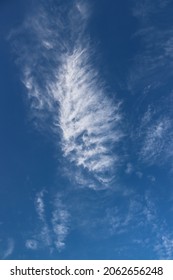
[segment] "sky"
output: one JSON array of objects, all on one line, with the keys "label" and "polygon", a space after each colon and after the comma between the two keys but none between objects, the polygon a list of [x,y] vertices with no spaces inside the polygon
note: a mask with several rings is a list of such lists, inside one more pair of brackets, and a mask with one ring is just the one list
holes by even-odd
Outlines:
[{"label": "sky", "polygon": [[172,0],[62,0],[1,0],[0,5],[0,154],[0,259],[47,259],[88,260],[139,259],[173,259],[173,137],[173,26],[172,16],[173,4]]}]

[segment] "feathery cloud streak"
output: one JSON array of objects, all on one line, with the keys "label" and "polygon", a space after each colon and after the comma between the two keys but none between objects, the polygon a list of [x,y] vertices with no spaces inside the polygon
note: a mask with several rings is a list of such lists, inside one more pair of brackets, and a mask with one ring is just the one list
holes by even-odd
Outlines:
[{"label": "feathery cloud streak", "polygon": [[[49,127],[57,137],[61,137],[60,144],[61,150],[64,156],[70,163],[72,169],[76,171],[78,183],[87,181],[83,179],[90,178],[86,184],[93,188],[105,188],[111,185],[114,179],[119,161],[117,149],[118,145],[123,134],[120,127],[121,121],[120,106],[120,102],[110,99],[106,94],[106,85],[101,81],[97,72],[91,61],[94,53],[90,45],[88,37],[85,32],[89,14],[90,14],[88,6],[84,2],[78,1],[73,1],[72,4],[55,6],[56,12],[56,17],[49,9],[45,10],[43,5],[38,11],[34,17],[27,20],[24,25],[25,34],[25,40],[21,39],[21,31],[18,32],[18,40],[15,46],[19,46],[18,61],[22,65],[23,81],[28,91],[34,115],[49,119]],[[54,1],[50,2],[55,5]]]},{"label": "feathery cloud streak", "polygon": [[53,207],[50,213],[50,218],[48,218],[48,212],[46,209],[48,205],[45,201],[45,193],[46,192],[42,191],[37,194],[35,201],[35,207],[38,217],[39,222],[38,223],[38,227],[35,234],[31,237],[33,238],[26,240],[25,247],[32,250],[36,250],[45,247],[51,250],[58,249],[56,250],[60,251],[65,248],[65,240],[69,232],[69,225],[70,215],[66,208],[62,202],[60,195],[57,194],[53,201]]},{"label": "feathery cloud streak", "polygon": [[173,161],[172,144],[173,130],[172,115],[170,105],[165,104],[164,110],[156,107],[153,110],[153,106],[149,106],[144,114],[141,119],[141,122],[137,131],[137,138],[140,144],[139,156],[142,161],[147,163],[150,165],[159,165],[163,164],[167,161],[172,166]]}]

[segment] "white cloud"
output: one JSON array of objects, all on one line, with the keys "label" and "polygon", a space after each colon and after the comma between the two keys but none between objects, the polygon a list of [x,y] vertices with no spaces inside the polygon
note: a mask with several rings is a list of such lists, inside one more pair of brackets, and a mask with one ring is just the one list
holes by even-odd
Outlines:
[{"label": "white cloud", "polygon": [[[163,24],[159,20],[164,17],[166,12],[169,8],[170,0],[166,1],[158,1],[160,0],[150,1],[151,0],[138,1],[134,0],[133,14],[137,19],[139,24],[139,28],[135,34],[136,38],[143,44],[141,49],[134,58],[132,66],[129,72],[129,76],[128,85],[129,89],[133,92],[140,93],[147,96],[150,94],[151,96],[151,90],[159,89],[160,86],[167,85],[169,80],[172,78],[173,70],[172,49],[173,33],[172,22],[167,18],[167,23]],[[166,86],[164,90],[164,95],[168,94],[165,92]]]},{"label": "white cloud", "polygon": [[55,204],[54,202],[55,207],[54,211],[52,213],[52,221],[51,219],[54,235],[55,235],[55,239],[54,243],[57,249],[60,251],[65,247],[65,240],[69,232],[69,218],[70,216],[68,211],[66,210],[59,197],[58,196],[55,200]]},{"label": "white cloud", "polygon": [[134,169],[133,165],[131,163],[127,163],[127,165],[125,171],[126,174],[130,174],[133,173]]},{"label": "white cloud", "polygon": [[[70,4],[66,6],[65,12],[59,6],[59,13],[56,9],[56,17],[48,8],[46,12],[43,7],[39,10],[37,15],[32,18],[25,23],[25,33],[29,31],[33,35],[30,43],[22,42],[19,47],[20,51],[18,54],[23,72],[23,81],[27,89],[31,102],[32,111],[38,118],[42,119],[49,115],[49,127],[57,136],[61,135],[61,148],[63,156],[67,159],[66,164],[70,161],[70,168],[76,169],[77,174],[81,174],[81,178],[78,183],[85,179],[88,174],[92,182],[88,185],[95,188],[106,188],[110,186],[116,175],[116,171],[120,163],[120,157],[118,151],[118,145],[123,135],[121,125],[122,117],[120,111],[120,102],[107,96],[107,87],[101,79],[94,66],[94,52],[89,45],[88,37],[84,33],[84,25],[89,9],[85,2],[81,1],[73,2],[74,6]],[[74,179],[79,176],[74,175]],[[82,15],[79,18],[78,13]]]},{"label": "white cloud", "polygon": [[36,240],[32,239],[28,239],[28,241],[27,239],[25,245],[27,249],[36,250],[38,249],[38,242]]},{"label": "white cloud", "polygon": [[90,14],[90,11],[88,3],[85,1],[76,1],[76,7],[79,12],[84,19],[88,18]]},{"label": "white cloud", "polygon": [[144,139],[142,147],[140,153],[140,157],[145,161],[152,164],[157,162],[159,163],[164,160],[170,157],[171,153],[168,147],[168,146],[172,146],[171,140],[172,130],[172,126],[171,121],[169,118],[161,117],[145,128],[143,135]]},{"label": "white cloud", "polygon": [[35,201],[36,212],[37,212],[39,219],[41,223],[40,225],[39,238],[46,246],[50,246],[51,244],[51,240],[50,231],[47,220],[45,208],[45,204],[44,199],[45,191],[43,190],[37,194]]},{"label": "white cloud", "polygon": [[[133,141],[137,142],[136,143],[136,151],[138,155],[138,159],[143,163],[150,165],[162,165],[168,163],[170,167],[173,165],[173,151],[172,153],[173,144],[172,140],[173,136],[173,132],[172,111],[171,109],[172,105],[171,96],[169,96],[168,99],[164,98],[164,99],[157,103],[155,102],[150,104],[144,112],[140,115],[138,124],[135,130]],[[151,178],[149,174],[149,178],[154,182],[154,178]]]},{"label": "white cloud", "polygon": [[105,223],[111,234],[114,235],[123,233],[128,232],[133,228],[133,229],[139,227],[144,226],[144,217],[142,200],[140,196],[137,196],[129,199],[125,198],[124,204],[122,203],[124,206],[111,208],[107,209],[105,219]]},{"label": "white cloud", "polygon": [[156,208],[156,206],[152,200],[151,199],[149,194],[146,194],[145,197],[145,204],[146,204],[143,210],[143,213],[145,217],[147,223],[152,224],[152,228],[153,230],[157,230],[158,226],[158,216]]},{"label": "white cloud", "polygon": [[168,234],[166,233],[160,236],[160,238],[159,243],[158,241],[156,245],[155,246],[155,250],[158,254],[161,259],[168,259],[172,260],[173,256],[173,237],[172,237]]},{"label": "white cloud", "polygon": [[[54,116],[56,117],[62,132],[62,149],[64,154],[70,161],[72,163],[86,171],[97,180],[101,186],[104,181],[104,186],[107,179],[113,179],[113,173],[115,172],[118,159],[118,155],[114,155],[112,150],[116,143],[121,139],[122,135],[119,126],[121,118],[119,111],[119,103],[111,105],[111,101],[107,98],[104,92],[104,87],[100,83],[97,75],[89,63],[88,51],[89,50],[77,47],[72,54],[67,56],[62,67],[56,83],[52,86],[52,91],[54,98],[59,104],[59,116]],[[114,172],[110,171],[114,168]]]},{"label": "white cloud", "polygon": [[133,13],[135,17],[140,18],[138,19],[147,21],[147,19],[151,18],[153,14],[159,13],[163,9],[170,3],[170,0],[163,0],[165,1],[160,0],[156,0],[152,2],[149,0],[145,0],[141,2],[135,0],[134,2],[135,4],[133,9]]},{"label": "white cloud", "polygon": [[6,248],[2,254],[2,259],[6,259],[12,254],[14,250],[14,244],[15,246],[14,241],[12,238],[8,238],[7,243],[7,244]]},{"label": "white cloud", "polygon": [[35,207],[38,217],[38,222],[35,230],[31,238],[27,239],[24,245],[29,249],[35,250],[43,248],[47,248],[51,251],[56,248],[59,252],[65,248],[65,244],[66,238],[69,233],[70,227],[70,215],[68,211],[62,201],[61,195],[57,194],[51,201],[46,203],[46,192],[43,190],[36,195],[35,203]]},{"label": "white cloud", "polygon": [[135,243],[140,247],[141,251],[147,247],[149,251],[153,251],[156,253],[156,257],[162,259],[172,259],[173,255],[173,239],[172,232],[167,229],[167,224],[165,218],[161,217],[158,210],[159,210],[150,192],[145,192],[144,196],[139,195],[124,201],[124,206],[121,202],[121,206],[107,209],[106,215],[102,220],[104,225],[111,235],[114,235],[115,237],[120,234],[127,234],[129,248]]},{"label": "white cloud", "polygon": [[40,220],[44,221],[45,217],[44,218],[45,207],[43,199],[44,195],[44,191],[40,191],[42,192],[38,193],[35,201],[37,214],[39,215]]}]

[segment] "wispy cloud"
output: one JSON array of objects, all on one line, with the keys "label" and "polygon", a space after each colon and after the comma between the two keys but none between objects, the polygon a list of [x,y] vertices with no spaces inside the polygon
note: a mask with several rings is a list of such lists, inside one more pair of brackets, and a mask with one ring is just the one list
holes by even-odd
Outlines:
[{"label": "wispy cloud", "polygon": [[[4,245],[3,244],[4,251],[3,249],[1,253],[0,256],[1,254],[1,259],[6,259],[13,253],[15,245],[14,240],[12,238],[8,238],[6,244],[6,249]],[[3,241],[0,241],[4,243],[5,243],[4,239]]]},{"label": "wispy cloud", "polygon": [[40,230],[39,234],[40,238],[45,245],[49,247],[50,246],[52,242],[51,241],[50,231],[47,220],[45,210],[44,195],[44,191],[40,191],[42,192],[38,193],[35,202],[36,212],[37,212],[39,219],[41,223],[40,226]]},{"label": "wispy cloud", "polygon": [[[132,250],[131,246],[135,243],[137,249],[139,245],[142,254],[142,251],[147,248],[148,252],[154,252],[153,256],[157,259],[172,259],[173,255],[173,241],[171,229],[167,228],[167,223],[165,218],[160,216],[159,212],[160,210],[156,202],[157,201],[153,199],[150,191],[146,191],[143,195],[134,195],[124,199],[123,201],[121,197],[121,205],[111,208],[107,208],[105,215],[100,222],[107,229],[103,232],[106,237],[106,230],[110,235],[115,237],[115,240],[119,236],[126,236],[129,250]],[[149,254],[147,257],[146,252],[144,257],[149,258]],[[97,225],[98,229],[100,227]]]},{"label": "wispy cloud", "polygon": [[[86,31],[86,22],[91,11],[84,1],[73,1],[73,5],[69,5],[62,7],[56,5],[56,17],[49,9],[45,12],[44,8],[39,9],[35,16],[25,22],[24,26],[25,34],[27,34],[27,45],[24,41],[19,45],[20,53],[18,52],[19,62],[22,67],[23,81],[28,91],[34,114],[44,119],[49,118],[48,128],[56,135],[61,137],[60,144],[63,156],[69,162],[73,172],[77,174],[73,179],[79,177],[78,183],[85,181],[89,176],[88,186],[94,188],[106,188],[111,185],[115,177],[116,171],[120,163],[120,157],[118,151],[118,144],[123,135],[121,126],[122,116],[120,112],[120,102],[107,96],[107,87],[101,79],[94,65],[94,55],[93,46],[91,47]],[[21,30],[18,35],[18,43],[20,39]],[[30,35],[32,32],[32,40]]]},{"label": "wispy cloud", "polygon": [[134,172],[134,168],[132,164],[131,163],[127,163],[127,165],[125,171],[126,174],[130,174]]},{"label": "wispy cloud", "polygon": [[172,261],[173,255],[173,236],[169,234],[165,233],[162,233],[164,234],[160,236],[160,239],[155,246],[155,250],[158,254],[161,259],[171,259]]},{"label": "wispy cloud", "polygon": [[66,210],[59,197],[58,196],[55,200],[55,209],[52,214],[52,223],[53,231],[55,235],[55,240],[54,242],[56,247],[60,252],[65,246],[65,240],[69,232],[69,218],[70,216],[68,211]]},{"label": "wispy cloud", "polygon": [[147,223],[151,226],[152,234],[154,237],[153,246],[153,250],[157,253],[157,257],[161,259],[172,259],[173,255],[173,239],[172,232],[167,227],[167,225],[166,220],[160,217],[158,211],[159,209],[151,198],[151,194],[150,193],[146,193],[146,206],[144,210],[144,215],[145,213]]},{"label": "wispy cloud", "polygon": [[44,191],[41,191],[41,192],[37,194],[37,197],[35,201],[36,209],[37,212],[39,216],[40,220],[44,221],[44,217],[45,213],[44,215],[45,210],[45,206],[43,200],[44,195]]},{"label": "wispy cloud", "polygon": [[43,248],[47,248],[51,251],[56,249],[60,251],[65,248],[65,239],[69,233],[70,227],[70,215],[64,204],[62,203],[61,196],[57,194],[53,201],[45,203],[46,193],[44,190],[36,195],[35,203],[35,207],[38,217],[38,222],[35,230],[31,238],[26,240],[25,245],[27,249],[35,250]]},{"label": "wispy cloud", "polygon": [[144,223],[145,219],[143,203],[144,205],[145,201],[141,196],[134,196],[134,194],[132,199],[132,197],[128,198],[127,197],[123,199],[121,207],[117,207],[107,209],[105,218],[105,222],[108,224],[107,227],[112,235],[113,235],[130,232],[130,231],[140,227],[144,227]]},{"label": "wispy cloud", "polygon": [[165,1],[159,0],[155,0],[154,2],[148,1],[150,0],[145,0],[141,2],[135,0],[133,1],[134,3],[133,12],[134,16],[139,17],[140,20],[142,20],[146,21],[151,18],[153,14],[156,14],[166,7],[170,2],[170,0],[163,0]]},{"label": "wispy cloud", "polygon": [[86,18],[88,18],[90,16],[91,12],[90,6],[89,5],[86,1],[82,0],[82,1],[80,0],[78,1],[76,1],[76,7],[80,13],[82,17],[86,20]]},{"label": "wispy cloud", "polygon": [[156,163],[158,160],[159,162],[164,159],[166,159],[164,158],[170,155],[168,154],[167,156],[168,149],[167,151],[168,144],[171,144],[170,139],[172,132],[172,128],[171,121],[167,118],[162,118],[152,123],[154,124],[150,125],[152,126],[147,127],[145,132],[144,141],[142,148],[140,152],[140,155],[142,159],[150,163]]},{"label": "wispy cloud", "polygon": [[152,107],[154,106],[149,105],[147,109],[142,116],[135,134],[135,141],[138,141],[138,154],[141,161],[150,165],[161,165],[167,162],[172,166],[173,162],[173,156],[172,149],[173,145],[172,142],[173,132],[173,128],[172,115],[170,107],[172,103],[168,104],[166,99],[166,101],[162,101],[162,107],[158,106]]},{"label": "wispy cloud", "polygon": [[[166,1],[159,1],[161,0],[151,1],[146,0],[144,1],[134,1],[133,15],[138,19],[139,28],[135,35],[142,43],[142,47],[140,52],[136,55],[134,59],[134,63],[130,71],[128,84],[129,88],[132,92],[142,92],[144,93],[149,92],[153,89],[157,89],[161,86],[167,84],[173,73],[172,52],[171,53],[172,45],[173,31],[172,27],[172,23],[171,16],[169,19],[169,5],[171,2],[170,0]],[[167,16],[167,20],[161,20],[166,18]]]},{"label": "wispy cloud", "polygon": [[36,250],[38,249],[38,242],[36,240],[32,239],[28,239],[28,241],[27,239],[25,245],[27,249]]},{"label": "wispy cloud", "polygon": [[119,141],[122,135],[118,127],[120,122],[119,105],[112,105],[100,86],[97,80],[97,75],[88,63],[88,57],[87,50],[83,49],[76,49],[72,55],[68,56],[65,64],[64,65],[56,87],[51,91],[56,95],[58,93],[57,99],[59,99],[60,107],[59,123],[62,131],[62,138],[63,144],[62,148],[65,156],[73,163],[77,166],[88,172],[102,185],[106,185],[113,179],[110,171],[114,168],[118,160],[118,156],[113,154],[114,144]]}]

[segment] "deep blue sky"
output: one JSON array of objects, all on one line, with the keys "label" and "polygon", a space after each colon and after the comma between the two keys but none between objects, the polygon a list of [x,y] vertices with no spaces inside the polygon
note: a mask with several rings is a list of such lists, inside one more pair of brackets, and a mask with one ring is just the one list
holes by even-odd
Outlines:
[{"label": "deep blue sky", "polygon": [[171,0],[111,1],[102,0],[64,1],[58,0],[40,1],[5,0],[0,2],[0,132],[0,259],[173,259],[172,213],[173,209],[173,115],[172,111],[173,95],[172,77],[173,73],[173,41],[172,16],[173,4]]}]

